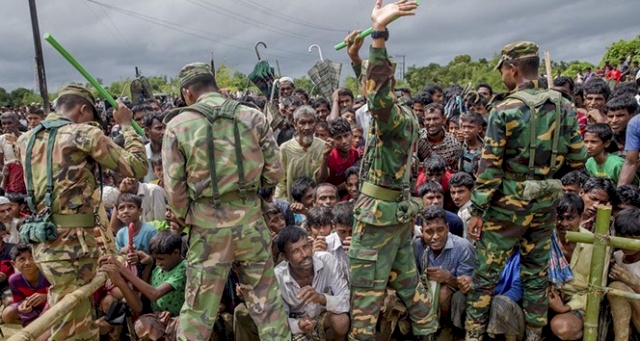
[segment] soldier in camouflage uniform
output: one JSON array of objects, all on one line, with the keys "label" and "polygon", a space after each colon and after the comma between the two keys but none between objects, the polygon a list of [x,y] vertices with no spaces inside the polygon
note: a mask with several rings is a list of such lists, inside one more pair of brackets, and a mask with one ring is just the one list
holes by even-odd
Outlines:
[{"label": "soldier in camouflage uniform", "polygon": [[[51,114],[40,124],[63,121],[71,123],[58,128],[52,153],[53,199],[51,207],[51,221],[56,225],[58,234],[55,240],[34,245],[34,257],[46,277],[51,283],[48,299],[49,306],[53,306],[65,296],[89,282],[95,275],[99,250],[93,232],[96,225],[95,216],[98,203],[94,194],[99,185],[94,176],[97,164],[129,177],[140,178],[147,173],[147,160],[144,146],[131,125],[132,113],[122,102],[114,113],[114,120],[120,125],[125,142],[123,149],[104,134],[101,125],[94,123],[100,119],[94,106],[95,100],[91,93],[81,86],[69,85],[60,91],[55,113]],[[37,133],[31,154],[27,155],[27,145],[37,128],[22,135],[17,141],[19,158],[24,166],[30,159],[32,172],[25,171],[25,181],[30,177],[33,181],[34,193],[29,193],[39,214],[45,211],[46,180],[47,176],[46,158],[49,130],[41,130]],[[99,340],[98,329],[94,322],[91,300],[87,298],[81,300],[75,308],[52,327],[51,340]]]},{"label": "soldier in camouflage uniform", "polygon": [[[399,105],[394,94],[394,68],[387,55],[385,37],[374,37],[368,60],[363,63],[361,85],[363,93],[367,96],[372,118],[364,160],[361,194],[355,205],[355,220],[351,245],[348,251],[350,263],[352,303],[350,340],[374,340],[377,320],[388,283],[396,291],[398,296],[406,306],[411,320],[414,335],[430,340],[435,331],[437,319],[429,314],[431,303],[430,295],[420,281],[411,244],[413,232],[413,219],[420,209],[420,204],[411,200],[410,171],[413,150],[417,140],[419,127],[417,119],[409,107]],[[374,31],[384,32],[388,23],[396,16],[412,15],[417,6],[415,2],[401,1],[382,7],[382,1],[378,0],[372,13]],[[354,40],[355,34],[347,38],[348,45],[360,45],[360,41]],[[356,67],[360,58],[354,56],[351,46],[348,51]]]},{"label": "soldier in camouflage uniform", "polygon": [[580,168],[585,163],[586,153],[579,130],[575,110],[570,101],[554,90],[540,90],[537,85],[539,61],[538,46],[530,42],[518,42],[504,46],[500,61],[496,68],[502,73],[502,79],[510,92],[502,102],[496,103],[490,115],[476,187],[472,196],[472,217],[468,226],[469,235],[478,240],[476,244],[477,256],[471,291],[467,299],[467,340],[481,340],[485,331],[490,308],[491,297],[505,263],[516,245],[520,245],[521,259],[521,279],[525,294],[523,304],[526,322],[526,340],[539,340],[542,327],[547,323],[548,298],[547,293],[548,282],[546,274],[550,249],[550,239],[556,219],[555,208],[562,192],[562,184],[556,179],[563,174],[556,174],[561,167],[563,171]]},{"label": "soldier in camouflage uniform", "polygon": [[187,257],[187,286],[185,292],[185,302],[181,311],[177,339],[182,341],[193,340],[206,340],[210,337],[216,318],[221,297],[231,267],[237,272],[250,314],[258,327],[261,340],[289,341],[291,337],[280,291],[274,273],[274,266],[270,251],[271,236],[262,215],[260,198],[256,192],[261,188],[275,187],[283,175],[278,148],[265,116],[259,111],[224,98],[219,94],[213,73],[206,63],[193,63],[183,67],[179,75],[181,91],[185,101],[189,106],[177,114],[166,116],[165,121],[167,125],[163,143],[164,182],[168,203],[181,225],[189,225],[189,245]]}]

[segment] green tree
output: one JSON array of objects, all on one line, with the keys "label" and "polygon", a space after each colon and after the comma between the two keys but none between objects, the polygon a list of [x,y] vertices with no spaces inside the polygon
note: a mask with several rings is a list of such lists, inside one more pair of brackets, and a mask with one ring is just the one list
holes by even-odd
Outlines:
[{"label": "green tree", "polygon": [[[612,43],[607,49],[599,65],[600,66],[604,66],[606,62],[617,63],[620,58],[625,58],[632,52],[636,53],[640,53],[640,35],[639,35],[633,39],[627,41],[622,39],[617,42]],[[639,56],[635,55],[634,60],[639,60]]]},{"label": "green tree", "polygon": [[0,87],[0,106],[6,106],[4,105],[10,104],[11,97],[10,95],[4,88]]}]

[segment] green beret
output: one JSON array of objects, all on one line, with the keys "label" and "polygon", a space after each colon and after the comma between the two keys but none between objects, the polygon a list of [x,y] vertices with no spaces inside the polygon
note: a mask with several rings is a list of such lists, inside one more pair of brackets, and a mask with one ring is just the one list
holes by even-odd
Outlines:
[{"label": "green beret", "polygon": [[507,45],[502,49],[500,58],[495,68],[496,70],[500,69],[504,61],[510,61],[524,59],[534,57],[539,57],[538,51],[539,51],[538,45],[532,42],[526,41],[521,41],[513,43]]},{"label": "green beret", "polygon": [[209,65],[205,63],[199,62],[189,64],[185,65],[180,71],[178,76],[180,83],[180,87],[183,88],[185,84],[192,80],[196,77],[202,75],[207,75],[214,76]]}]

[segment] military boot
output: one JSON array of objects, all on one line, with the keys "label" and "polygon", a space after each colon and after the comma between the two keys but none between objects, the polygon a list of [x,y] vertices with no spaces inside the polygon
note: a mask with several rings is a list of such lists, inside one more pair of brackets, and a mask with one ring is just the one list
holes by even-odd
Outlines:
[{"label": "military boot", "polygon": [[466,334],[465,341],[483,341],[483,334],[472,332],[467,331]]},{"label": "military boot", "polygon": [[526,328],[524,341],[539,341],[541,340],[541,336],[542,330],[540,329],[536,329]]}]

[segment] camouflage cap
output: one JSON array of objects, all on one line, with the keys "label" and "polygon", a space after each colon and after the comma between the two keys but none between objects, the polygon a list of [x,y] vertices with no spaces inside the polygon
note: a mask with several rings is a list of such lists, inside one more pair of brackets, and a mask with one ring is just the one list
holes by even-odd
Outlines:
[{"label": "camouflage cap", "polygon": [[523,59],[533,57],[539,57],[538,53],[539,49],[538,45],[532,42],[526,41],[521,41],[513,43],[507,45],[502,49],[500,58],[497,65],[496,64],[495,70],[499,70],[501,67],[504,61],[509,61]]},{"label": "camouflage cap", "polygon": [[78,96],[84,99],[90,103],[93,110],[94,114],[95,121],[99,123],[100,125],[104,127],[104,123],[95,106],[96,101],[94,96],[89,90],[82,86],[74,84],[71,84],[66,86],[58,93],[59,97],[66,95],[73,95]]},{"label": "camouflage cap", "polygon": [[205,75],[209,75],[214,76],[212,71],[210,65],[200,62],[194,62],[196,63],[191,63],[184,66],[180,71],[178,76],[180,83],[181,89],[187,83],[192,80],[197,76],[205,74]]}]

